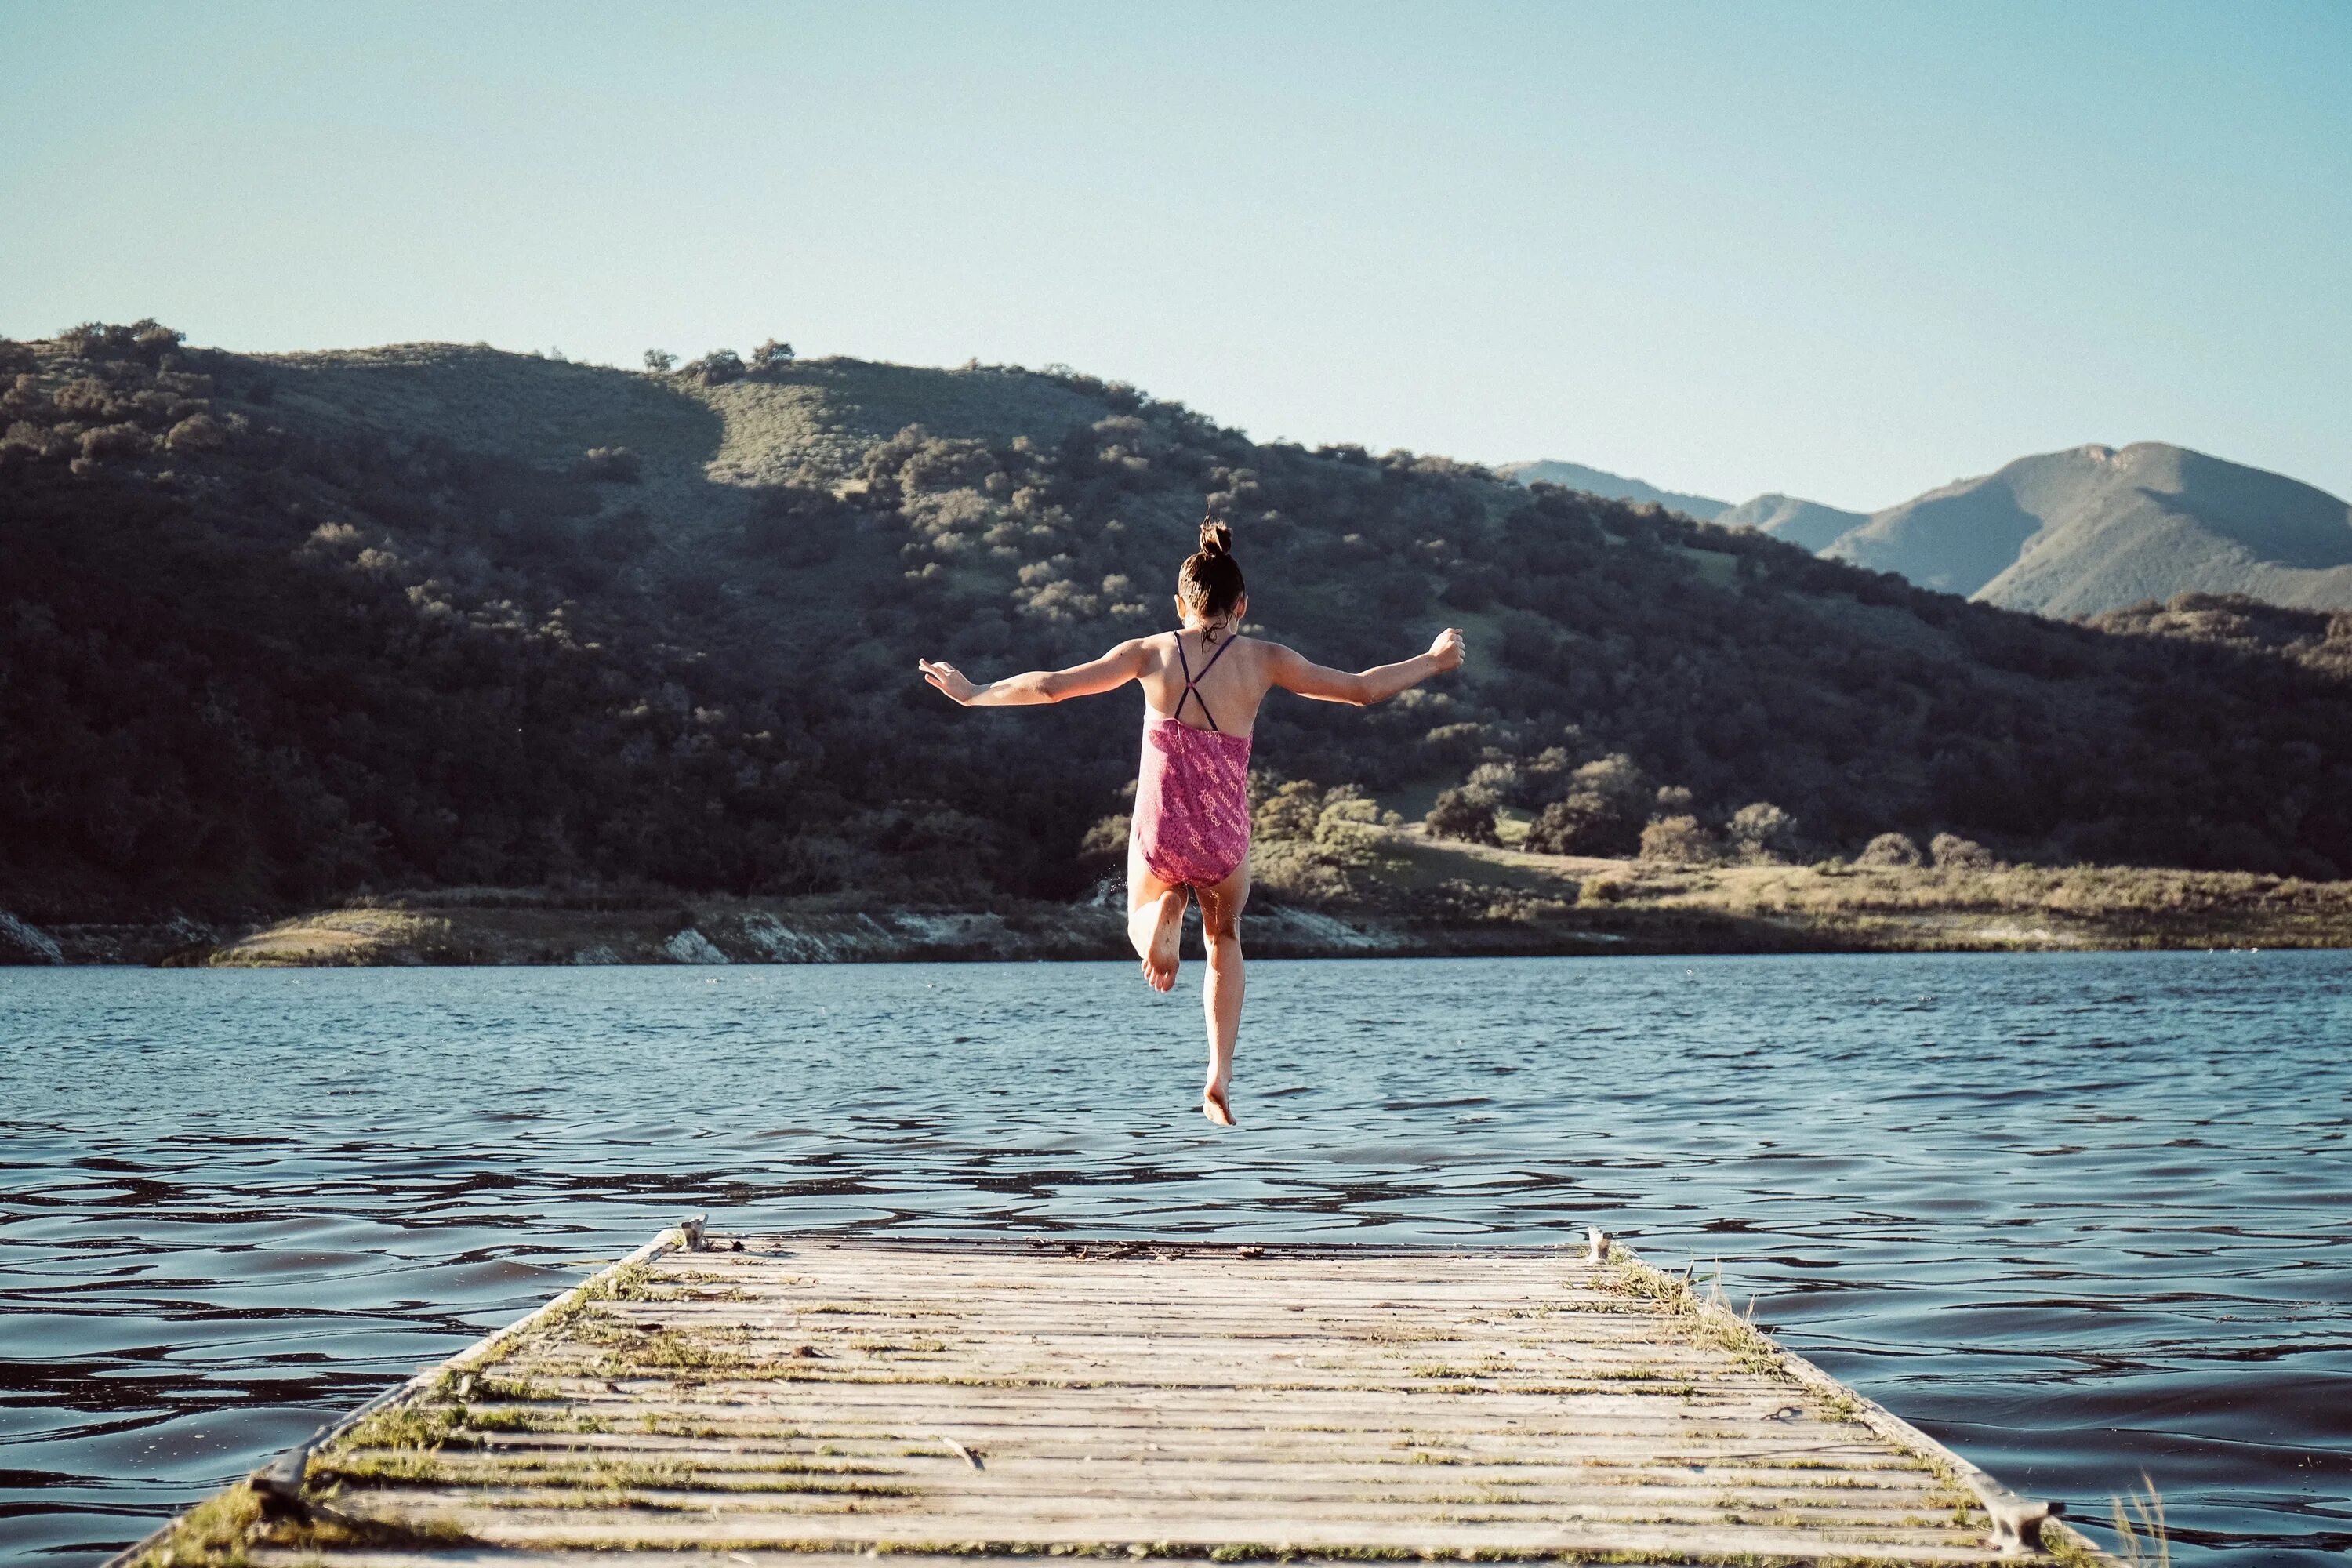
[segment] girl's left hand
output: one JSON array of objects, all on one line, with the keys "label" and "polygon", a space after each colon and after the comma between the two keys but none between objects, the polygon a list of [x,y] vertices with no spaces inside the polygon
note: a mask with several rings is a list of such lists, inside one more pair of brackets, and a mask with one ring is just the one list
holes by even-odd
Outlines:
[{"label": "girl's left hand", "polygon": [[961,705],[970,705],[979,688],[952,665],[945,662],[919,659],[919,667],[928,683]]}]

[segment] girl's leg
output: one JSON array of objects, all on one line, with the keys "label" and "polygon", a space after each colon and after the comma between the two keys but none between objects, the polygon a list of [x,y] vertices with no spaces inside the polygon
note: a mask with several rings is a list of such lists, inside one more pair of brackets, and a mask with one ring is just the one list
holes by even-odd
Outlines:
[{"label": "girl's leg", "polygon": [[1151,871],[1139,847],[1130,841],[1129,852],[1129,906],[1128,927],[1130,942],[1139,956],[1143,976],[1154,990],[1166,993],[1174,986],[1179,963],[1179,945],[1187,890],[1182,887],[1167,883]]},{"label": "girl's leg", "polygon": [[1229,1103],[1230,1083],[1244,993],[1244,964],[1238,921],[1251,889],[1247,859],[1221,883],[1198,890],[1208,963],[1204,999],[1210,1060],[1202,1109],[1209,1120],[1221,1125],[1235,1125]]}]

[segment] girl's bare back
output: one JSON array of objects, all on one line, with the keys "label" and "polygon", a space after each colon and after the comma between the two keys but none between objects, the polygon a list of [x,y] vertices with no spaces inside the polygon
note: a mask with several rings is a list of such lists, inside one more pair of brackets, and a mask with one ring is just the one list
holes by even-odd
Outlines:
[{"label": "girl's bare back", "polygon": [[1266,652],[1275,646],[1229,630],[1219,635],[1205,629],[1189,628],[1142,638],[1137,679],[1145,693],[1148,717],[1167,719],[1244,738],[1252,734],[1257,711],[1272,685]]}]

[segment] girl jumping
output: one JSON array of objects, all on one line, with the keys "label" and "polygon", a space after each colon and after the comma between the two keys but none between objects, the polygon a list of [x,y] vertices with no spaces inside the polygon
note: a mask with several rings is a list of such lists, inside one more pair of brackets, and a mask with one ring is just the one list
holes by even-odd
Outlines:
[{"label": "girl jumping", "polygon": [[1381,701],[1464,662],[1463,633],[1449,627],[1420,656],[1352,674],[1314,664],[1286,647],[1239,635],[1249,602],[1227,524],[1204,521],[1199,549],[1180,568],[1175,602],[1181,628],[1124,642],[1092,662],[1056,671],[1032,671],[977,685],[950,663],[918,660],[926,681],[965,707],[1032,705],[1102,693],[1139,680],[1146,699],[1142,746],[1129,848],[1129,936],[1149,984],[1165,993],[1176,983],[1182,918],[1188,895],[1200,902],[1208,965],[1204,997],[1210,1058],[1202,1110],[1212,1122],[1231,1127],[1230,1082],[1244,994],[1244,963],[1238,921],[1250,890],[1248,770],[1255,719],[1265,692],[1276,686],[1311,699],[1364,706]]}]

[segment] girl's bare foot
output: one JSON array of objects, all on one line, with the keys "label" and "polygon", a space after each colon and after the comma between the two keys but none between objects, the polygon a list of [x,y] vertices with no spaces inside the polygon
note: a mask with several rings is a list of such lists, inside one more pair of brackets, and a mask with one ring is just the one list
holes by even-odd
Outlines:
[{"label": "girl's bare foot", "polygon": [[1162,897],[1157,902],[1156,918],[1140,965],[1144,979],[1154,990],[1164,993],[1173,990],[1180,962],[1180,944],[1185,904],[1184,895],[1180,889]]},{"label": "girl's bare foot", "polygon": [[1204,1091],[1202,1107],[1204,1117],[1215,1125],[1230,1127],[1238,1125],[1231,1111],[1225,1089],[1211,1084]]}]

